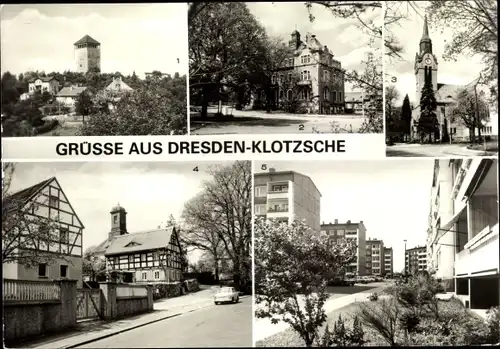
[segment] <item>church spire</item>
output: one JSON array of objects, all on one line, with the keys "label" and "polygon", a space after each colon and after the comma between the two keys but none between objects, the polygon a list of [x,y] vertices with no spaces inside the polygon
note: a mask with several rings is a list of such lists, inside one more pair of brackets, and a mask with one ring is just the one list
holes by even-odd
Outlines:
[{"label": "church spire", "polygon": [[429,35],[427,16],[425,14],[424,19],[423,32],[422,37],[420,41],[420,54],[428,53],[432,53],[432,42]]}]

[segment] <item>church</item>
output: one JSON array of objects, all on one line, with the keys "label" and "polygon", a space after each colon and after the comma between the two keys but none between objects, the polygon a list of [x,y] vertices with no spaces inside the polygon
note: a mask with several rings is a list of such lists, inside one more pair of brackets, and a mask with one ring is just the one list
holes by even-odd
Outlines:
[{"label": "church", "polygon": [[[415,63],[414,67],[416,80],[416,95],[415,106],[412,113],[411,134],[412,139],[418,139],[417,127],[420,116],[420,104],[421,92],[427,77],[430,78],[437,103],[437,108],[436,113],[439,126],[438,131],[435,137],[434,141],[444,140],[448,141],[450,138],[455,141],[465,140],[469,140],[469,129],[459,121],[454,122],[450,122],[449,116],[451,109],[455,106],[458,94],[462,91],[466,89],[472,93],[476,90],[478,94],[485,87],[481,85],[480,76],[466,85],[455,85],[438,83],[438,61],[436,56],[433,52],[432,41],[429,35],[429,31],[427,17],[424,18],[423,33],[420,42],[419,51],[415,56]],[[497,127],[492,126],[491,121],[482,127],[481,132],[482,135],[497,135]],[[493,115],[490,111],[490,120],[496,119],[498,115]]]}]

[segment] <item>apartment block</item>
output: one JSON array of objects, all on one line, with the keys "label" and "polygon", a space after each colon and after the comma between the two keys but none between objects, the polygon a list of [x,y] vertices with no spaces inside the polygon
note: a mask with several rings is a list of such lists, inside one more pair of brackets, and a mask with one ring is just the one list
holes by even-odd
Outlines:
[{"label": "apartment block", "polygon": [[419,271],[427,271],[427,250],[426,246],[418,246],[413,248],[407,249],[405,252],[405,273],[413,274]]},{"label": "apartment block", "polygon": [[357,246],[356,253],[356,258],[349,266],[346,271],[361,276],[367,275],[366,272],[366,229],[362,220],[358,223],[351,222],[350,220],[344,223],[340,223],[335,218],[334,223],[322,224],[320,232],[323,235],[328,235],[337,239],[346,239],[354,242]]},{"label": "apartment block", "polygon": [[369,275],[380,276],[384,275],[384,268],[385,264],[384,257],[384,244],[382,240],[374,239],[369,238],[366,242],[366,273]]},{"label": "apartment block", "polygon": [[305,220],[308,225],[316,232],[320,230],[320,204],[321,194],[310,177],[304,175],[293,171],[280,171],[270,168],[268,172],[254,174],[254,214],[258,216],[263,216],[285,222],[290,223],[296,220]]},{"label": "apartment block", "polygon": [[391,275],[394,273],[393,268],[393,251],[392,247],[384,247],[384,275]]},{"label": "apartment block", "polygon": [[437,276],[444,279],[451,279],[453,286],[452,290],[465,305],[473,309],[486,309],[500,304],[500,293],[498,211],[498,159],[469,159],[435,160],[432,186],[433,196],[431,203],[427,244],[432,260],[431,264]]}]

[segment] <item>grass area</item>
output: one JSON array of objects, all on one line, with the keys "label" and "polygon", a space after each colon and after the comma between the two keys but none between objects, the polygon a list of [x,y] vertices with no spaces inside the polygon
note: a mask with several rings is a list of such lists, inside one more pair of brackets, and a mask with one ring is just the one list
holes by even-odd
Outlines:
[{"label": "grass area", "polygon": [[[263,340],[256,342],[256,347],[305,347],[304,342],[296,332],[289,328],[282,332],[278,333]],[[352,320],[360,309],[360,304],[363,302],[355,302],[328,314],[327,313],[328,318],[327,322],[331,330],[335,322],[338,318],[340,314],[344,320],[345,319]],[[365,333],[365,339],[369,342],[364,345],[366,346],[387,346],[387,344],[381,336],[375,331],[364,324],[363,325],[363,329]],[[445,312],[459,311],[464,308],[456,298],[449,301],[439,301],[439,311],[444,313]],[[469,311],[468,311],[471,316],[479,317],[475,314]],[[320,334],[322,334],[326,325],[320,330]],[[378,300],[377,303],[382,301]]]},{"label": "grass area", "polygon": [[473,150],[483,151],[490,152],[494,152],[498,153],[498,140],[496,141],[489,141],[485,143],[476,144],[468,146],[467,148]]},{"label": "grass area", "polygon": [[52,130],[48,132],[37,135],[37,137],[43,137],[64,136],[76,136],[79,129],[81,125],[81,122],[62,122],[62,123],[53,130]]}]

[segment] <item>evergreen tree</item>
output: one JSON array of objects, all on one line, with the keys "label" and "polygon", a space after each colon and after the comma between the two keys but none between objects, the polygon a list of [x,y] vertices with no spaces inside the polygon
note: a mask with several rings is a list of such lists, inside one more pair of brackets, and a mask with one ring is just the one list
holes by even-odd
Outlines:
[{"label": "evergreen tree", "polygon": [[438,125],[436,113],[437,106],[437,102],[435,96],[432,85],[431,75],[431,71],[426,69],[426,73],[424,85],[422,89],[420,101],[420,117],[418,123],[418,130],[422,142],[425,136],[429,136],[429,140],[432,140],[432,135],[438,131]]},{"label": "evergreen tree", "polygon": [[404,99],[403,102],[401,113],[402,127],[403,134],[409,136],[411,132],[411,122],[412,112],[411,108],[408,94],[406,94]]}]

